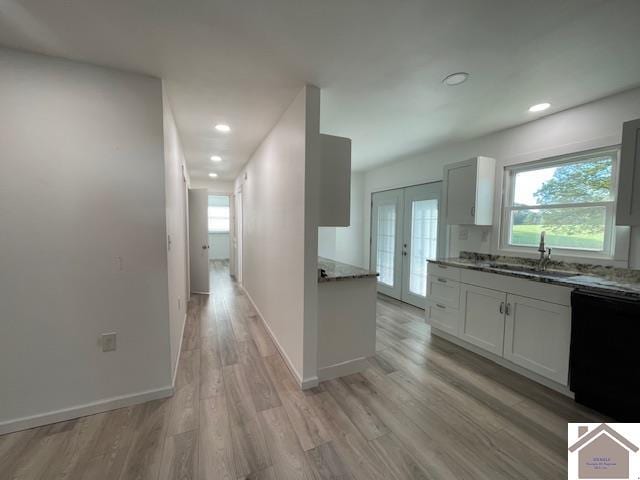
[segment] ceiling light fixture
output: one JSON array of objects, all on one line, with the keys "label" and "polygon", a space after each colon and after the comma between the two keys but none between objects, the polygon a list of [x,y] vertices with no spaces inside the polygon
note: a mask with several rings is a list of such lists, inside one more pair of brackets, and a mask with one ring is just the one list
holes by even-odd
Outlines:
[{"label": "ceiling light fixture", "polygon": [[215,129],[221,132],[225,133],[230,132],[231,129],[229,125],[225,124],[216,124],[215,127]]},{"label": "ceiling light fixture", "polygon": [[222,160],[222,158],[221,157],[217,155],[214,155],[210,157],[210,160],[214,162],[221,162]]},{"label": "ceiling light fixture", "polygon": [[219,174],[215,173],[211,172],[213,173],[209,173],[209,177],[214,178],[218,177],[218,175]]},{"label": "ceiling light fixture", "polygon": [[529,112],[539,112],[543,111],[547,109],[551,106],[550,103],[545,103],[547,102],[543,103],[542,103],[534,105],[529,108]]},{"label": "ceiling light fixture", "polygon": [[456,72],[445,77],[442,81],[445,85],[450,86],[456,86],[461,84],[465,82],[469,78],[470,74],[465,72]]}]

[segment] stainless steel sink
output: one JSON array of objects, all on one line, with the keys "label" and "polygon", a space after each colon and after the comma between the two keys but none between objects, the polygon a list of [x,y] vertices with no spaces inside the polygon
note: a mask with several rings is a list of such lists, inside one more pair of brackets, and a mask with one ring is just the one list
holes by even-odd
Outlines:
[{"label": "stainless steel sink", "polygon": [[503,264],[492,262],[482,265],[488,268],[499,271],[504,271],[512,273],[520,273],[524,274],[557,278],[567,278],[579,276],[580,274],[573,272],[569,272],[553,270],[538,271],[534,268],[527,266]]}]

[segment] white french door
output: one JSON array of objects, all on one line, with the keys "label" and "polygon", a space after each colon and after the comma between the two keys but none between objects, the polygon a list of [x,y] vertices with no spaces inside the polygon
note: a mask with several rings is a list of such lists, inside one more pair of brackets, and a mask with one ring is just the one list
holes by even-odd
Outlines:
[{"label": "white french door", "polygon": [[378,280],[378,291],[395,298],[401,298],[402,244],[403,193],[402,189],[376,193],[372,194],[371,249],[371,269],[379,273]]},{"label": "white french door", "polygon": [[378,272],[378,291],[382,293],[424,309],[425,304],[427,275],[426,271],[427,259],[436,259],[443,230],[440,226],[441,219],[438,211],[440,202],[441,182],[427,184],[380,192],[372,194],[371,241],[371,268]]}]

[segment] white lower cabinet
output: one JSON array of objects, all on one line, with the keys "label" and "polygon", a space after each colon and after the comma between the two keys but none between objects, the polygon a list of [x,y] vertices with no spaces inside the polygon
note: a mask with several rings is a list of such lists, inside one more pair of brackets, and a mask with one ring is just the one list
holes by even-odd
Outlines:
[{"label": "white lower cabinet", "polygon": [[502,355],[503,349],[506,293],[476,286],[463,284],[461,288],[461,298],[464,308],[459,331],[459,336],[464,340],[497,355]]},{"label": "white lower cabinet", "polygon": [[[465,270],[455,272],[456,268],[450,267],[449,278],[434,275],[437,269],[429,267],[427,302],[427,322],[438,330],[508,361],[504,364],[509,367],[509,362],[564,386],[568,385],[568,373],[571,325],[570,288],[545,284],[488,273]],[[459,281],[450,279],[453,273],[458,273]]]},{"label": "white lower cabinet", "polygon": [[432,326],[440,329],[452,335],[458,335],[459,317],[459,310],[450,307],[440,303],[433,303],[430,308],[430,317],[429,322]]},{"label": "white lower cabinet", "polygon": [[520,296],[508,294],[505,322],[504,345],[504,358],[518,365],[564,385],[568,384],[568,367],[571,326],[571,312],[569,307]]}]

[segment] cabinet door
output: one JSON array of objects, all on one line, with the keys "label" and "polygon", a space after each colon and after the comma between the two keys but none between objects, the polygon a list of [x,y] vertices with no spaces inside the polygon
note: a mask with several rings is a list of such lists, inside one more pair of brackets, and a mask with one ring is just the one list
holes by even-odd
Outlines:
[{"label": "cabinet door", "polygon": [[504,358],[516,364],[566,386],[568,382],[569,350],[570,346],[571,316],[569,307],[509,294],[507,298],[504,349]]},{"label": "cabinet door", "polygon": [[475,211],[476,187],[476,180],[477,170],[475,162],[466,162],[463,164],[457,164],[445,169],[446,193],[446,207],[447,211],[446,220],[447,224],[458,225],[469,225],[475,223],[474,217]]},{"label": "cabinet door", "polygon": [[459,336],[464,340],[497,355],[502,356],[503,351],[506,293],[475,286],[463,284],[461,288],[462,313]]},{"label": "cabinet door", "polygon": [[625,122],[623,126],[622,143],[620,158],[618,194],[616,221],[617,225],[627,225],[629,226],[640,225],[640,119],[632,121]]}]

